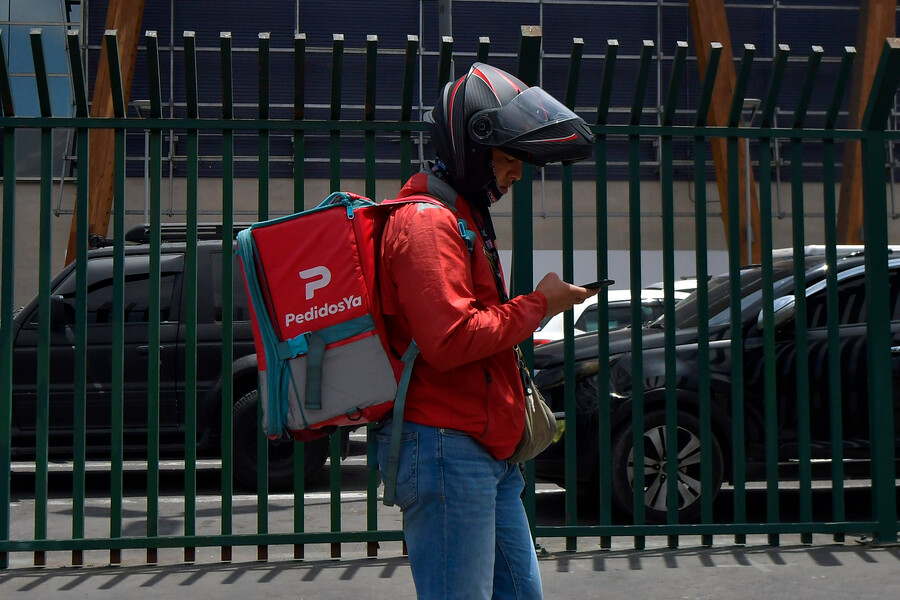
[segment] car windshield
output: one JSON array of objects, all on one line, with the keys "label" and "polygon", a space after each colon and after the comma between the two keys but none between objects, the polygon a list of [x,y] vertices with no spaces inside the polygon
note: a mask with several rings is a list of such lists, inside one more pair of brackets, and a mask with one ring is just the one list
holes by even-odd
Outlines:
[{"label": "car windshield", "polygon": [[[729,275],[719,275],[708,280],[708,317],[710,326],[727,325],[730,321],[730,292],[731,284]],[[750,309],[758,310],[762,296],[762,270],[760,265],[752,265],[742,269],[740,273],[740,286],[742,295],[741,306],[742,313]],[[699,314],[698,294],[695,292],[675,305],[675,327],[679,329],[697,327]],[[791,293],[793,278],[790,263],[782,263],[774,267],[773,276],[773,298]],[[664,317],[660,316],[651,326],[658,327],[663,325]]]}]

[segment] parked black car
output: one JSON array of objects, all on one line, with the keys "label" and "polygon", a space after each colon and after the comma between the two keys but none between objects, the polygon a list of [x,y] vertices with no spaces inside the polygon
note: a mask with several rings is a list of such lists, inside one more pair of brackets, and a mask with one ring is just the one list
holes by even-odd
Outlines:
[{"label": "parked black car", "polygon": [[[51,282],[50,372],[37,373],[39,334],[37,297],[16,313],[13,328],[12,454],[18,459],[35,456],[38,378],[49,377],[49,447],[52,458],[73,456],[76,274],[74,262],[62,270]],[[160,323],[159,438],[162,455],[184,456],[185,432],[185,247],[183,227],[165,228],[160,250]],[[222,244],[219,230],[213,228],[202,233],[197,249],[197,427],[198,453],[218,456],[220,451],[223,372],[222,349],[223,335]],[[129,457],[147,455],[148,391],[150,248],[144,226],[128,232],[124,263],[124,448]],[[109,246],[87,252],[87,327],[86,450],[89,457],[109,457],[111,437],[112,367],[113,250]],[[247,298],[239,268],[235,263],[233,282],[233,363],[230,368],[234,394],[225,410],[233,410],[233,460],[235,481],[255,490],[257,466],[257,365]],[[293,482],[293,441],[269,442],[269,475],[272,488],[284,488]],[[306,479],[317,476],[328,455],[327,437],[306,444]]]},{"label": "parked black car", "polygon": [[[732,476],[732,341],[729,276],[724,275],[708,281],[709,351],[713,487],[701,490],[698,406],[698,305],[696,292],[674,307],[678,434],[679,520],[686,523],[699,517],[701,494],[717,495],[723,481]],[[579,485],[595,496],[599,490],[599,419],[608,418],[611,426],[612,494],[615,506],[627,515],[632,512],[633,449],[632,436],[633,356],[631,327],[609,332],[609,383],[599,384],[597,333],[575,338],[576,382],[576,437]],[[844,460],[864,463],[869,457],[869,413],[867,387],[865,259],[858,253],[838,258],[837,266]],[[764,476],[765,446],[764,334],[762,324],[762,267],[752,266],[740,270],[743,358],[746,473],[748,480]],[[665,340],[663,316],[640,331],[643,377],[645,505],[648,522],[666,521],[665,446]],[[778,456],[782,468],[798,459],[798,414],[793,260],[789,258],[775,258],[773,289],[776,325],[774,335]],[[825,258],[805,256],[811,452],[814,459],[831,459],[831,452]],[[563,343],[557,342],[535,348],[536,382],[555,411],[564,411]],[[893,254],[889,261],[890,277],[884,288],[890,294],[892,347],[900,347],[900,258]],[[553,445],[536,459],[537,475],[544,479],[564,485],[564,443]],[[895,350],[892,359],[896,440],[900,438],[900,359]],[[610,393],[611,414],[599,414],[599,393]]]}]

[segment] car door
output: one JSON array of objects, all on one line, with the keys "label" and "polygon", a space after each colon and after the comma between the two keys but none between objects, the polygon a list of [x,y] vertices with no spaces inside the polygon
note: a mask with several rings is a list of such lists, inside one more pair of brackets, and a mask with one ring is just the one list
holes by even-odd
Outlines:
[{"label": "car door", "polygon": [[[840,352],[840,386],[832,386],[829,358],[827,291],[824,281],[818,282],[807,289],[807,303],[809,418],[813,456],[830,457],[832,441],[831,428],[832,403],[831,392],[837,388],[844,450],[848,459],[858,454],[864,456],[869,445],[869,424],[866,285],[864,268],[860,266],[838,274],[837,330]],[[800,423],[797,409],[796,354],[796,328],[790,325],[778,329],[776,336],[777,385],[779,400],[779,426],[784,443],[793,455]],[[892,345],[900,345],[900,264],[894,260],[886,292],[890,293]],[[892,357],[896,407],[900,368],[900,353]]]},{"label": "car door", "polygon": [[[86,389],[86,426],[89,446],[106,446],[111,425],[113,334],[113,260],[110,255],[89,259],[87,288]],[[147,427],[149,331],[149,256],[145,254],[126,255],[124,271],[124,343],[122,355],[124,365],[123,408],[125,431],[145,431]],[[74,269],[50,292],[61,305],[62,322],[52,324],[50,340],[51,369],[47,374],[50,391],[49,423],[53,440],[64,446],[70,445],[74,424],[76,345],[74,329],[76,304],[76,274]],[[160,312],[162,339],[177,336],[177,311],[173,303],[177,301],[176,280],[184,259],[180,256],[162,258],[160,285]],[[175,357],[174,347],[166,352],[165,344],[161,344],[160,412],[162,426],[168,426],[174,419],[175,385],[173,378]],[[16,340],[16,365],[36,363],[38,335],[38,312],[35,307]],[[22,415],[20,422],[23,428],[34,427],[36,395],[32,395],[30,402],[18,402],[17,406]],[[19,381],[17,388],[29,388],[29,382]]]}]

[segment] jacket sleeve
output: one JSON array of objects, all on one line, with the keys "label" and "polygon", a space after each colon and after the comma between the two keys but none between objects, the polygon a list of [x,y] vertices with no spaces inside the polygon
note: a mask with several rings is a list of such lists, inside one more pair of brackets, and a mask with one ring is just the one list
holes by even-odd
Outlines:
[{"label": "jacket sleeve", "polygon": [[546,298],[540,291],[518,296],[503,304],[477,301],[475,293],[470,260],[486,260],[478,243],[471,256],[458,230],[455,217],[449,210],[424,204],[406,206],[395,216],[400,217],[399,225],[385,241],[385,263],[395,286],[400,307],[423,358],[437,369],[446,370],[493,355],[523,341],[532,335],[546,311]]}]

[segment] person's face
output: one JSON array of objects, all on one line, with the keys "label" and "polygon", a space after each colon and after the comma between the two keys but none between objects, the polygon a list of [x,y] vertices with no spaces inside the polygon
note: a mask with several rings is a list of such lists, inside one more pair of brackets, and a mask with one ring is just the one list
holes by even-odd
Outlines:
[{"label": "person's face", "polygon": [[501,193],[506,194],[514,182],[520,180],[522,175],[522,162],[497,148],[492,148],[492,155],[494,174]]}]

